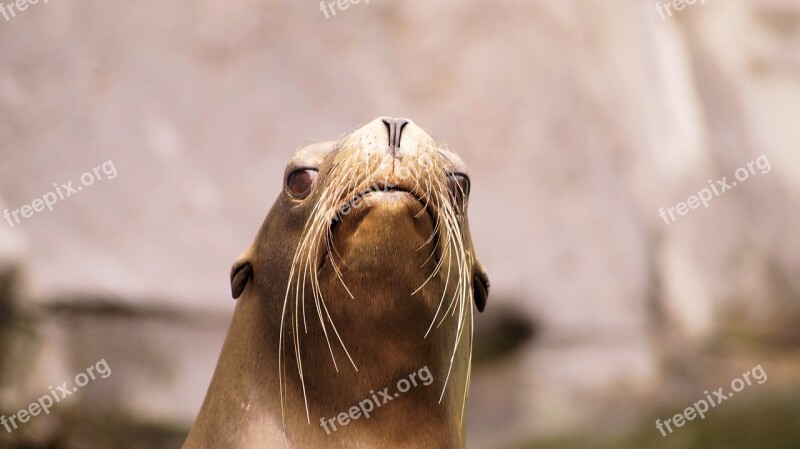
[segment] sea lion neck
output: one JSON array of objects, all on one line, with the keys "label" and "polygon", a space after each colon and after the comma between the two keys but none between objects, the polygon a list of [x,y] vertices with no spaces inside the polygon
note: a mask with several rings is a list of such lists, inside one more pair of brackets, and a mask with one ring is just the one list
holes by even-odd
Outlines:
[{"label": "sea lion neck", "polygon": [[[268,302],[249,292],[239,300],[214,378],[195,427],[226,428],[224,432],[206,432],[203,442],[190,438],[185,447],[242,448],[282,447],[299,448],[342,447],[428,448],[432,447],[455,448],[463,447],[460,409],[446,404],[459,402],[458,389],[451,389],[445,397],[446,405],[438,405],[448,362],[437,357],[443,348],[435,346],[448,339],[401,338],[409,332],[401,326],[372,324],[397,346],[379,348],[376,344],[350,345],[353,359],[358,360],[358,372],[341,359],[338,371],[334,368],[320,331],[315,328],[304,334],[303,361],[305,368],[305,394],[296,376],[286,376],[282,402],[277,369],[278,342],[269,322],[255,319],[273,312]],[[329,422],[327,431],[320,423],[328,422],[368,399],[374,409],[367,419],[356,420],[334,431]],[[410,389],[399,397],[394,397],[399,381],[408,379]],[[405,351],[417,354],[413,359],[402,359],[397,356]],[[285,356],[290,360],[295,359],[290,347]],[[283,403],[283,412],[270,406]],[[430,375],[423,377],[418,374],[423,368]],[[447,441],[439,445],[431,445],[430,441]],[[283,441],[284,425],[288,438]],[[410,384],[413,373],[416,386]],[[304,405],[307,400],[309,408],[307,413]],[[365,343],[377,343],[365,338]]]}]

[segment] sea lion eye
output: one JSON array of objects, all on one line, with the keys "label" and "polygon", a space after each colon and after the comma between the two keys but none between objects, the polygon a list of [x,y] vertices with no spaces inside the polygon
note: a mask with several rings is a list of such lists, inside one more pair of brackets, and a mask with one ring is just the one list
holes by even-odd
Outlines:
[{"label": "sea lion eye", "polygon": [[299,169],[290,174],[287,179],[287,192],[293,197],[299,199],[305,198],[307,196],[311,189],[312,184],[318,173],[317,170],[311,169]]},{"label": "sea lion eye", "polygon": [[456,206],[463,207],[464,200],[469,195],[470,189],[470,183],[469,179],[466,175],[459,173],[448,174],[448,187],[451,196]]}]

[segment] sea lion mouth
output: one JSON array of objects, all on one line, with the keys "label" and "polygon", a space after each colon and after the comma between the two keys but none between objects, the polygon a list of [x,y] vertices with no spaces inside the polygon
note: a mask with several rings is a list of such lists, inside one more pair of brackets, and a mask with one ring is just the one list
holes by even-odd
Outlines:
[{"label": "sea lion mouth", "polygon": [[[417,219],[425,214],[431,230],[430,234],[423,237],[420,249],[431,242],[438,243],[440,235],[439,220],[436,212],[437,208],[435,202],[430,199],[428,194],[421,194],[420,189],[386,183],[383,188],[371,188],[354,195],[347,201],[343,202],[330,222],[328,228],[328,237],[331,241],[343,223],[349,220],[357,220],[374,208],[405,202],[414,202],[420,211],[409,211],[406,215],[410,218]],[[317,262],[317,272],[321,271],[330,264],[330,259],[337,251],[334,245],[322,247]],[[440,261],[441,255],[437,243],[431,256],[434,262]],[[387,221],[386,226],[392,224]]]}]

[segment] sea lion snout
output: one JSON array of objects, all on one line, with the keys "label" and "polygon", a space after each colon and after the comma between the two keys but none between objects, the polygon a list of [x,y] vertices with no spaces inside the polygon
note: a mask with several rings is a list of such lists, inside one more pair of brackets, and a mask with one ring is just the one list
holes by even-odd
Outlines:
[{"label": "sea lion snout", "polygon": [[401,160],[406,157],[417,158],[426,152],[437,151],[437,145],[433,138],[424,130],[411,120],[406,118],[379,117],[354,131],[347,140],[355,145],[347,145],[347,151],[358,151],[365,157],[391,160],[396,158]]}]

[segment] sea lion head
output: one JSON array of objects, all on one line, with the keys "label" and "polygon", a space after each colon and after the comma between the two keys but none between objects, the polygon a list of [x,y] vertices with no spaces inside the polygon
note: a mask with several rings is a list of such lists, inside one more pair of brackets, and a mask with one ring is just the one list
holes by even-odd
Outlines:
[{"label": "sea lion head", "polygon": [[[471,182],[468,169],[462,159],[408,119],[378,118],[334,142],[315,143],[299,149],[286,166],[283,187],[261,227],[252,246],[241,255],[231,270],[231,286],[234,299],[252,292],[258,301],[268,302],[271,312],[261,318],[280,335],[281,367],[285,370],[286,360],[296,358],[301,383],[311,366],[319,377],[324,363],[340,371],[336,361],[342,355],[357,371],[359,366],[396,366],[397,373],[430,363],[441,374],[443,387],[460,344],[465,341],[471,346],[472,302],[482,312],[488,298],[489,280],[475,253],[467,218]],[[468,356],[459,356],[456,361],[468,360]]]},{"label": "sea lion head", "polygon": [[[449,262],[465,278],[463,291],[473,299],[479,311],[483,311],[488,297],[489,279],[476,256],[468,225],[467,212],[471,182],[467,166],[456,153],[441,145],[411,120],[381,117],[337,141],[316,143],[300,148],[285,167],[283,191],[276,200],[255,240],[255,244],[241,255],[232,268],[231,283],[233,297],[238,299],[253,277],[257,261],[268,265],[291,266],[295,276],[323,278],[341,275],[342,270],[389,274],[394,278],[404,275],[416,276],[421,270],[408,270],[410,260],[403,257],[403,252],[417,243],[413,260],[423,256],[422,262],[436,261],[439,266]],[[422,250],[432,245],[434,250],[431,255]]]},{"label": "sea lion head", "polygon": [[[286,166],[281,189],[250,247],[234,263],[230,278],[233,297],[239,300],[206,398],[184,448],[219,447],[303,447],[464,447],[463,420],[471,370],[473,307],[484,310],[489,290],[489,280],[475,253],[467,217],[471,180],[466,166],[459,156],[436,141],[413,122],[403,119],[379,118],[333,142],[314,143],[299,149]],[[376,391],[381,393],[384,403],[403,392],[402,399],[332,435],[327,427],[311,427],[312,415],[323,423],[371,397],[379,408]],[[410,374],[418,374],[416,388],[403,391],[399,379],[413,380]],[[386,393],[393,384],[400,390],[394,396]]]}]

